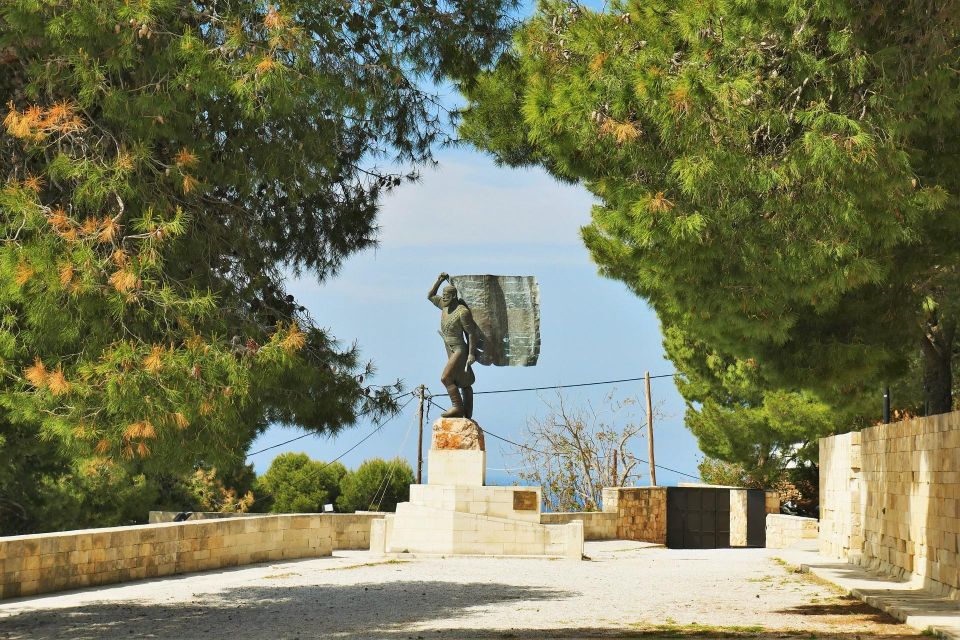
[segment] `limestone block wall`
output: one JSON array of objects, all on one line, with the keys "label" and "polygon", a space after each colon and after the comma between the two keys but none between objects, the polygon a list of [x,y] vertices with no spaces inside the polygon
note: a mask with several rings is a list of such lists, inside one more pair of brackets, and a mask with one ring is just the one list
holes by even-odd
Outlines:
[{"label": "limestone block wall", "polygon": [[621,539],[642,541],[666,544],[667,524],[667,487],[646,487],[642,488],[604,488],[602,493],[603,511],[617,514],[616,538]]},{"label": "limestone block wall", "polygon": [[286,559],[327,556],[332,553],[333,527],[331,517],[319,515],[275,515],[73,531],[0,538],[0,599],[197,571]]},{"label": "limestone block wall", "polygon": [[780,494],[775,490],[765,490],[765,514],[779,514],[781,505]]},{"label": "limestone block wall", "polygon": [[[372,520],[382,518],[387,514],[383,512],[365,512],[347,513],[302,514],[330,519],[333,527],[333,550],[353,550],[368,549],[370,545],[370,533]],[[235,517],[261,517],[272,514],[252,513],[240,513],[236,514],[213,512],[193,512],[188,521],[230,518]],[[149,524],[166,523],[171,523],[179,512],[173,511],[149,511]]]},{"label": "limestone block wall", "polygon": [[333,550],[366,550],[370,548],[370,537],[373,520],[381,519],[387,515],[385,512],[358,512],[356,513],[341,513],[323,514],[330,519],[332,526]]},{"label": "limestone block wall", "polygon": [[794,516],[783,514],[767,514],[766,519],[766,547],[777,549],[787,548],[803,540],[818,540],[818,519]]},{"label": "limestone block wall", "polygon": [[[216,519],[248,517],[259,517],[268,514],[260,513],[237,513],[215,512],[191,512],[189,519],[190,521]],[[180,512],[176,511],[150,511],[148,517],[148,524],[171,523]]]},{"label": "limestone block wall", "polygon": [[729,543],[731,547],[743,547],[747,545],[747,510],[748,504],[747,491],[742,489],[730,489],[730,512],[729,535]]},{"label": "limestone block wall", "polygon": [[820,468],[819,481],[820,503],[819,550],[822,556],[857,561],[862,549],[862,514],[860,502],[861,475],[860,470],[860,454],[861,432],[851,432],[819,440],[819,460]]},{"label": "limestone block wall", "polygon": [[866,567],[903,578],[914,578],[937,591],[960,597],[960,437],[960,412],[945,414],[873,427],[857,433],[822,439],[820,443],[821,479],[821,521],[820,548],[823,554],[856,562]]},{"label": "limestone block wall", "polygon": [[617,525],[618,517],[616,513],[608,512],[558,512],[554,513],[541,513],[540,522],[545,525],[566,524],[576,521],[582,521],[584,528],[584,539],[589,541],[617,539]]}]

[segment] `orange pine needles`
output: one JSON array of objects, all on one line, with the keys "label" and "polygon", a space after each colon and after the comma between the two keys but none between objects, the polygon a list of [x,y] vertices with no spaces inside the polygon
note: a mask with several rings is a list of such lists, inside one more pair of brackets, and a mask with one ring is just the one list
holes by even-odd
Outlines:
[{"label": "orange pine needles", "polygon": [[73,264],[69,262],[65,262],[60,267],[58,273],[60,284],[66,288],[72,283],[74,275],[74,268]]},{"label": "orange pine needles", "polygon": [[673,110],[677,113],[687,114],[691,111],[693,104],[692,100],[690,97],[688,88],[682,85],[674,88],[670,93],[668,97]]},{"label": "orange pine needles", "polygon": [[72,224],[64,209],[62,207],[58,207],[50,211],[47,217],[48,223],[58,231],[63,231],[69,228]]},{"label": "orange pine needles", "polygon": [[35,360],[33,365],[24,370],[24,376],[30,384],[37,388],[42,388],[46,386],[49,373],[42,361],[38,356]]},{"label": "orange pine needles", "polygon": [[121,249],[116,249],[111,255],[111,261],[118,267],[122,267],[129,263],[129,255],[125,251]]},{"label": "orange pine needles", "polygon": [[198,157],[193,152],[186,148],[181,148],[174,157],[174,161],[177,167],[182,168],[192,168],[198,164]]},{"label": "orange pine needles", "polygon": [[662,191],[657,193],[651,198],[649,206],[650,210],[654,212],[664,212],[673,208],[674,204],[666,198],[664,193]]},{"label": "orange pine needles", "polygon": [[112,274],[109,279],[110,284],[119,292],[124,293],[128,292],[138,287],[138,280],[135,274],[131,271],[124,269],[120,269]]},{"label": "orange pine needles", "polygon": [[21,261],[16,268],[14,281],[21,287],[26,284],[35,272],[33,268],[28,265],[25,261]]},{"label": "orange pine needles", "polygon": [[124,438],[128,440],[134,439],[155,438],[156,436],[155,428],[149,420],[144,420],[129,424],[124,432]]},{"label": "orange pine needles", "polygon": [[3,124],[8,133],[14,137],[38,142],[55,133],[65,134],[83,130],[85,126],[81,119],[76,115],[74,106],[66,101],[55,103],[46,109],[37,105],[32,106],[21,112],[16,109],[11,100],[8,104],[8,112],[4,119]]},{"label": "orange pine needles", "polygon": [[285,352],[290,353],[298,351],[304,347],[306,343],[306,334],[299,329],[298,325],[294,322],[291,326],[286,336],[280,341],[279,345]]},{"label": "orange pine needles", "polygon": [[100,231],[98,237],[98,241],[105,243],[113,242],[120,230],[121,226],[115,219],[108,216],[101,221],[99,225]]},{"label": "orange pine needles", "polygon": [[267,73],[274,68],[277,64],[273,57],[268,55],[261,59],[261,61],[256,65],[255,70],[256,75],[263,75]]},{"label": "orange pine needles", "polygon": [[150,354],[145,357],[143,361],[143,368],[149,372],[156,373],[163,369],[163,358],[165,351],[160,345],[154,345],[151,350]]},{"label": "orange pine needles", "polygon": [[276,30],[280,29],[287,25],[288,20],[277,10],[276,6],[271,4],[268,8],[267,12],[263,20],[264,25],[267,29]]},{"label": "orange pine needles", "polygon": [[600,127],[601,133],[608,135],[613,135],[619,145],[631,142],[639,137],[641,132],[633,123],[625,121],[621,122],[608,118],[603,121]]},{"label": "orange pine needles", "polygon": [[199,186],[199,181],[193,177],[185,173],[182,178],[182,188],[184,193],[189,194]]},{"label": "orange pine needles", "polygon": [[23,182],[23,186],[35,193],[39,193],[43,187],[44,181],[42,177],[30,175]]},{"label": "orange pine needles", "polygon": [[57,396],[63,395],[69,392],[71,388],[71,385],[63,373],[62,367],[58,365],[54,371],[50,372],[47,378],[47,386],[52,395]]}]

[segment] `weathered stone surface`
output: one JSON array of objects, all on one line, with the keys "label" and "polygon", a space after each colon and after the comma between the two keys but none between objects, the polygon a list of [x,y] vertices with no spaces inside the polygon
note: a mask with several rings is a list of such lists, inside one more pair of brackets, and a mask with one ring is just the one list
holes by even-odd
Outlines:
[{"label": "weathered stone surface", "polygon": [[821,439],[819,443],[819,486],[820,504],[819,547],[821,555],[845,560],[900,579],[922,581],[924,587],[960,600],[960,428],[960,411],[886,424]]},{"label": "weathered stone surface", "polygon": [[465,418],[439,418],[434,422],[431,448],[442,450],[446,449],[475,450],[485,451],[485,447],[483,431],[475,421]]}]

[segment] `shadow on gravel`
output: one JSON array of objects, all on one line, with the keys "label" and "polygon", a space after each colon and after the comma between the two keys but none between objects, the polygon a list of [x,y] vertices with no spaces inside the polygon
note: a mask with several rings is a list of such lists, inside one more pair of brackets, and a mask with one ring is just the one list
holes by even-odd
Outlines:
[{"label": "shadow on gravel", "polygon": [[[434,638],[442,635],[434,631],[411,632],[403,630],[418,623],[451,620],[477,612],[464,609],[515,601],[530,611],[531,623],[536,619],[536,601],[562,599],[574,595],[562,590],[491,583],[468,583],[399,581],[340,585],[248,587],[230,589],[211,595],[201,593],[195,603],[164,604],[129,601],[90,604],[76,607],[27,612],[0,620],[0,638],[7,640],[26,638],[41,640],[67,639],[166,638],[178,639],[211,638],[234,640],[242,638],[318,638],[333,637],[351,640],[378,637],[415,638]],[[530,637],[544,637],[541,631]]]},{"label": "shadow on gravel", "polygon": [[770,631],[750,632],[695,629],[645,629],[619,630],[588,628],[557,630],[531,629],[515,629],[508,631],[479,631],[456,629],[414,633],[378,634],[372,637],[387,639],[440,640],[460,640],[466,638],[473,640],[597,640],[606,639],[629,640],[680,640],[738,638],[748,640],[920,640],[920,636],[914,633],[903,635],[896,634],[842,633],[813,633],[806,631]]},{"label": "shadow on gravel", "polygon": [[863,622],[868,622],[878,624],[898,624],[897,620],[891,616],[871,606],[852,596],[840,596],[828,602],[820,603],[813,603],[786,608],[779,611],[781,613],[796,614],[808,616],[842,616],[847,618],[854,617]]}]

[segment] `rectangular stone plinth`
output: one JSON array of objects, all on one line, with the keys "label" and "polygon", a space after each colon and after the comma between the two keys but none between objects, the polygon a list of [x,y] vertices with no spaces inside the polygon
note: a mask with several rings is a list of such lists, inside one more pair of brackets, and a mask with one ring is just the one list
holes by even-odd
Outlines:
[{"label": "rectangular stone plinth", "polygon": [[450,485],[481,486],[485,485],[485,472],[486,452],[481,450],[429,449],[428,455],[427,484],[432,485]]},{"label": "rectangular stone plinth", "polygon": [[[410,500],[412,504],[449,511],[474,514],[540,524],[540,508],[541,497],[540,487],[487,486],[447,485],[415,485],[410,485]],[[533,494],[533,509],[522,508],[517,510],[516,494]]]},{"label": "rectangular stone plinth", "polygon": [[371,549],[375,552],[398,553],[545,556],[581,560],[583,548],[583,523],[578,521],[562,525],[542,525],[537,523],[509,520],[476,514],[457,512],[408,503],[400,503],[395,515],[387,517],[385,522],[373,533]]}]

